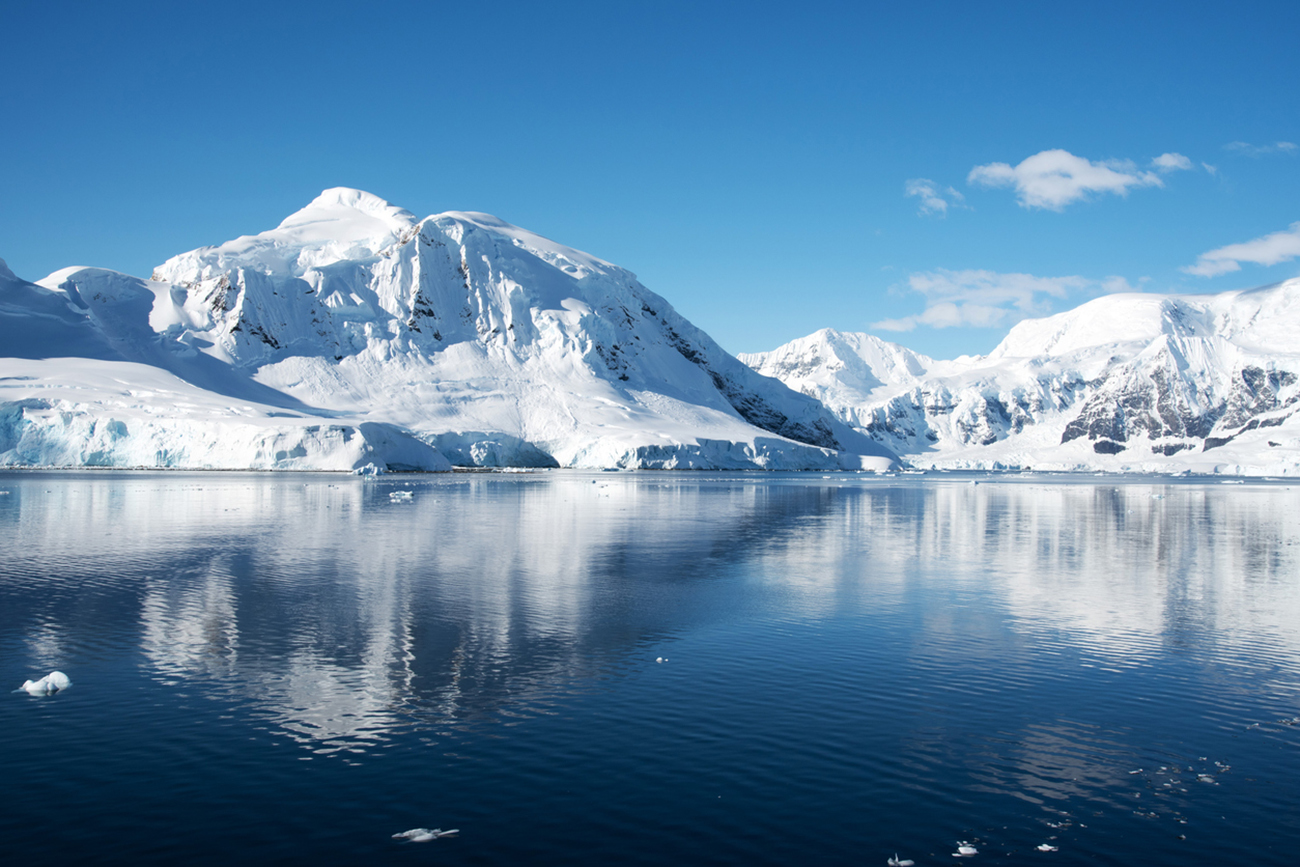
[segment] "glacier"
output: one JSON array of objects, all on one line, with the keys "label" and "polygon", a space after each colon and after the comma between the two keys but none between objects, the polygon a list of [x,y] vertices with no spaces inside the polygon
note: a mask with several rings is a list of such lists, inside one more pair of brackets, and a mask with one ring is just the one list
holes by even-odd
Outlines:
[{"label": "glacier", "polygon": [[99,268],[72,266],[30,283],[0,265],[0,466],[295,470],[447,471],[454,466],[697,469],[889,469],[898,456],[878,439],[843,421],[817,400],[759,373],[729,354],[624,269],[479,212],[446,212],[421,219],[365,191],[334,187],[268,231],[180,254],[159,265],[147,279]]},{"label": "glacier", "polygon": [[1019,322],[990,354],[937,361],[871,335],[825,329],[770,351],[739,356],[751,367],[825,403],[839,418],[920,468],[1196,473],[1268,476],[1300,473],[1300,341],[1300,278],[1274,285],[1210,295],[1124,293],[1098,297],[1062,314]]}]

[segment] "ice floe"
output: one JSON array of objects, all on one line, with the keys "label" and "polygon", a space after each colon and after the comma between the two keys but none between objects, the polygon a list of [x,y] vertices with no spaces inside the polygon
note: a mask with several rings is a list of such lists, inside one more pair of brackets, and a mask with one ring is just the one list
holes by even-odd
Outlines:
[{"label": "ice floe", "polygon": [[408,841],[417,843],[428,842],[436,839],[458,835],[458,829],[443,830],[439,829],[417,828],[391,835],[393,839],[404,839]]},{"label": "ice floe", "polygon": [[32,695],[46,695],[55,693],[70,687],[71,682],[67,675],[59,671],[54,671],[36,681],[26,680],[19,689]]}]

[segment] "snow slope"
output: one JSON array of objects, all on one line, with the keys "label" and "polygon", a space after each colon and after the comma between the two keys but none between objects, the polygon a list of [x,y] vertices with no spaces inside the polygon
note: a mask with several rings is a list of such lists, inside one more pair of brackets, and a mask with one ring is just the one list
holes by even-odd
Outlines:
[{"label": "snow slope", "polygon": [[[146,280],[102,269],[68,267],[34,284],[0,272],[0,390],[0,463],[41,465],[248,466],[279,468],[343,468],[368,462],[435,469],[446,465],[704,468],[880,468],[893,464],[893,454],[810,399],[740,363],[621,268],[481,213],[450,212],[421,219],[366,192],[341,188],[328,190],[274,229],[175,256]],[[123,421],[127,431],[106,447],[100,432],[109,421]],[[236,422],[263,430],[259,435],[213,426]],[[85,360],[97,359],[109,375],[92,377]],[[354,432],[347,438],[322,436],[336,427]]]},{"label": "snow slope", "polygon": [[821,331],[773,351],[743,357],[751,366],[825,402],[838,416],[919,466],[936,467],[1134,470],[1290,474],[1300,472],[1300,346],[1300,279],[1267,287],[1212,295],[1123,294],[1100,297],[1059,315],[1018,323],[990,355],[937,362],[867,335]]}]

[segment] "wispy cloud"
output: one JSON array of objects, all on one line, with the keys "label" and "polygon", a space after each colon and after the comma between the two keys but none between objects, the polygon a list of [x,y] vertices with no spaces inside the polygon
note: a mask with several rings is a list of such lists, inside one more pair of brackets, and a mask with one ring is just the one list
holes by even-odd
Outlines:
[{"label": "wispy cloud", "polygon": [[[1094,162],[1061,149],[1051,149],[1034,154],[1013,167],[1006,163],[993,163],[973,168],[967,178],[968,183],[992,187],[1014,187],[1021,206],[1057,211],[1094,193],[1112,193],[1123,196],[1133,187],[1164,186],[1163,181],[1155,172],[1139,170],[1130,160],[1110,160]],[[1176,163],[1172,168],[1184,168],[1180,161],[1187,161],[1179,154],[1165,154],[1155,160]]]},{"label": "wispy cloud", "polygon": [[959,205],[964,202],[964,196],[951,186],[944,188],[932,180],[921,178],[908,180],[905,184],[905,197],[920,197],[918,213],[922,215],[945,216],[950,206]]},{"label": "wispy cloud", "polygon": [[911,274],[905,288],[924,296],[926,307],[921,313],[896,319],[887,319],[872,323],[871,328],[888,331],[905,332],[922,326],[935,328],[1004,326],[1022,319],[1051,313],[1053,299],[1063,299],[1072,292],[1103,293],[1141,291],[1122,277],[1109,277],[1099,281],[1078,276],[1042,277],[1020,273],[1002,273],[984,270],[940,270]]},{"label": "wispy cloud", "polygon": [[1195,275],[1211,277],[1240,270],[1242,262],[1266,265],[1274,265],[1300,256],[1300,222],[1295,222],[1286,230],[1276,232],[1242,243],[1232,244],[1201,254],[1195,264],[1182,268],[1184,272]]},{"label": "wispy cloud", "polygon": [[1300,152],[1300,146],[1294,143],[1286,141],[1280,141],[1266,145],[1254,145],[1240,141],[1234,141],[1223,146],[1226,151],[1253,157],[1257,157],[1274,154],[1287,154],[1294,155]]},{"label": "wispy cloud", "polygon": [[1194,166],[1189,158],[1181,154],[1171,152],[1160,155],[1151,161],[1151,167],[1161,172],[1166,173],[1182,170],[1191,170]]}]

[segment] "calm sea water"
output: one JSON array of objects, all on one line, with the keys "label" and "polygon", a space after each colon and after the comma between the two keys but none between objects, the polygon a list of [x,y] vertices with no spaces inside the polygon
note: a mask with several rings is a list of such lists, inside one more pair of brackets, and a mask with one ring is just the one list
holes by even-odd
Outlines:
[{"label": "calm sea water", "polygon": [[[1300,850],[1300,623],[1300,486],[1156,480],[660,473],[551,473],[355,478],[332,475],[0,473],[0,672],[11,687],[59,668],[74,686],[48,698],[0,692],[3,861],[12,864],[310,863],[315,864],[883,864],[894,852],[919,864],[1293,864]],[[417,845],[390,835],[420,827],[459,829],[459,836]],[[959,840],[979,850],[969,861],[953,858]]]}]

